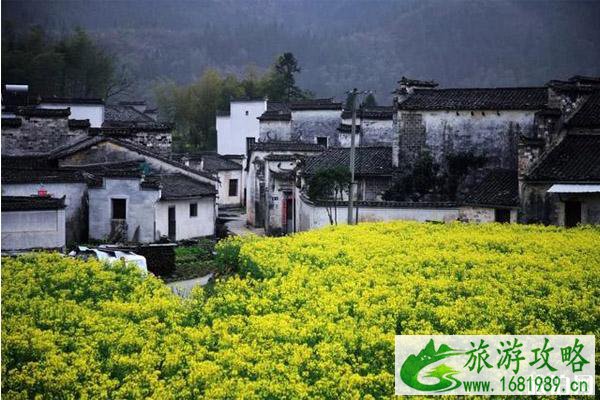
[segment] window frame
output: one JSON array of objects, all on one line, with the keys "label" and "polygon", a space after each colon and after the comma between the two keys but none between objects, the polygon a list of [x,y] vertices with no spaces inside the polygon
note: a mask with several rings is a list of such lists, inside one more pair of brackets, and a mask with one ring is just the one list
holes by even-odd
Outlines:
[{"label": "window frame", "polygon": [[316,144],[324,145],[320,143],[319,144],[319,139],[324,139],[325,141],[324,147],[328,148],[329,138],[330,137],[324,136],[317,136],[316,138],[315,136],[316,142]]},{"label": "window frame", "polygon": [[[228,196],[231,197],[237,197],[239,193],[239,181],[236,177],[235,179],[229,179],[228,184]],[[232,182],[235,182],[235,190],[234,194],[232,194]]]},{"label": "window frame", "polygon": [[198,203],[196,202],[191,202],[193,203],[189,203],[189,216],[190,218],[194,218],[198,217]]},{"label": "window frame", "polygon": [[[127,199],[125,198],[111,198],[111,219],[114,220],[126,220],[127,218]],[[115,205],[117,202],[122,203],[123,218],[118,218],[114,215],[116,215],[115,210],[116,209]]]}]

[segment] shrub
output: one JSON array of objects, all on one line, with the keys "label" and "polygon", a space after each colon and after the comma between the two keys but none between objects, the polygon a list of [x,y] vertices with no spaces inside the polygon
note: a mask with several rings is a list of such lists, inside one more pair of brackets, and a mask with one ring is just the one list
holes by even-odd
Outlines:
[{"label": "shrub", "polygon": [[428,224],[397,222],[334,227],[283,238],[232,238],[216,245],[222,265],[239,265],[239,275],[218,282],[209,290],[197,290],[189,300],[176,299],[153,277],[143,281],[135,271],[122,267],[108,268],[94,262],[85,263],[54,256],[39,255],[4,260],[2,346],[3,394],[26,397],[105,398],[287,398],[292,399],[393,398],[394,334],[501,334],[600,334],[600,229],[585,227],[568,230],[551,227],[506,225]]}]

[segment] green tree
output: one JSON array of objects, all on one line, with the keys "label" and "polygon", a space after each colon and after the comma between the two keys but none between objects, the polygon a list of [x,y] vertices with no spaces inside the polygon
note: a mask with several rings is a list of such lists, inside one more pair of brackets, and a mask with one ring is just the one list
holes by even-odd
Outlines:
[{"label": "green tree", "polygon": [[121,93],[131,86],[125,70],[117,71],[113,57],[95,43],[83,29],[77,27],[72,34],[58,40],[50,37],[39,27],[34,27],[24,34],[18,35],[8,26],[3,37],[2,68],[2,79],[4,83],[20,83],[29,84],[31,93],[43,95],[53,95],[73,97],[99,97],[106,98]]},{"label": "green tree", "polygon": [[295,57],[291,52],[287,52],[280,55],[273,66],[267,81],[267,94],[270,99],[282,101],[300,100],[307,97],[306,93],[298,87],[296,85],[295,78],[295,74],[301,72],[298,62]]},{"label": "green tree", "polygon": [[364,100],[362,104],[362,106],[366,108],[370,107],[374,107],[377,106],[377,102],[374,95],[371,93],[369,93]]},{"label": "green tree", "polygon": [[277,63],[273,65],[270,71],[262,75],[252,66],[248,67],[241,79],[231,74],[223,76],[217,71],[213,69],[207,69],[197,81],[189,85],[179,86],[169,81],[161,83],[155,87],[155,94],[161,117],[175,125],[174,140],[175,151],[215,150],[216,145],[216,136],[215,117],[218,110],[225,111],[229,109],[230,101],[235,98],[256,98],[267,97],[272,100],[283,100],[303,98],[311,95],[295,86],[294,73],[300,71],[296,61],[291,53],[286,53],[279,57]]},{"label": "green tree", "polygon": [[331,225],[337,224],[337,207],[338,201],[343,199],[344,192],[348,192],[351,181],[351,175],[349,167],[340,167],[321,169],[311,176],[308,182],[308,188],[307,195],[313,201],[325,201],[327,214]]}]

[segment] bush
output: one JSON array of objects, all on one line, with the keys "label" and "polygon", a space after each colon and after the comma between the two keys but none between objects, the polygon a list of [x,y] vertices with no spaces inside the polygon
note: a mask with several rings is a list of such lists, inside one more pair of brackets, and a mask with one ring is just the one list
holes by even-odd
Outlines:
[{"label": "bush", "polygon": [[600,334],[600,229],[586,227],[567,230],[551,227],[507,225],[427,224],[396,222],[334,227],[283,238],[233,238],[217,244],[221,265],[239,265],[239,275],[218,282],[209,291],[197,290],[189,300],[174,297],[154,278],[143,280],[133,270],[71,260],[56,256],[29,256],[4,261],[2,345],[3,394],[26,397],[155,398],[326,398],[393,398],[394,334],[553,334]]}]

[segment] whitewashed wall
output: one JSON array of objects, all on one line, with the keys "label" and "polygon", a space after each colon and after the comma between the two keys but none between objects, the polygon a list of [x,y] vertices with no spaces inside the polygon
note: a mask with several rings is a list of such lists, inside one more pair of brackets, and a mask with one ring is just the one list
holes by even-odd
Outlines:
[{"label": "whitewashed wall", "polygon": [[[193,199],[179,200],[162,200],[156,204],[156,237],[164,236],[168,236],[168,209],[173,206],[175,207],[176,217],[176,240],[188,239],[205,236],[212,236],[215,232],[215,226],[216,216],[213,197],[202,197]],[[190,217],[189,212],[191,203],[197,203],[197,217]]]},{"label": "whitewashed wall", "polygon": [[246,154],[246,137],[252,137],[258,140],[259,134],[259,122],[257,118],[265,112],[267,104],[265,100],[254,100],[252,101],[232,101],[230,104],[230,113],[229,117],[217,117],[217,150],[219,154]]},{"label": "whitewashed wall", "polygon": [[51,103],[41,103],[39,107],[47,109],[63,109],[69,107],[71,112],[69,119],[89,119],[90,126],[94,128],[101,127],[104,120],[104,105],[100,104],[69,104],[63,103],[59,104]]},{"label": "whitewashed wall", "polygon": [[1,213],[2,220],[1,247],[2,251],[35,249],[39,248],[54,249],[60,248],[64,249],[66,243],[65,224],[65,209],[53,210],[15,211]]},{"label": "whitewashed wall", "polygon": [[[359,207],[359,222],[370,222],[395,220],[430,221],[453,221],[459,218],[459,208],[399,208],[377,207]],[[296,218],[298,231],[306,231],[326,226],[330,224],[328,215],[325,207],[319,207],[304,201],[297,193],[296,200]],[[347,223],[347,207],[338,207],[337,212],[338,225]]]},{"label": "whitewashed wall", "polygon": [[[221,206],[237,206],[241,205],[242,201],[243,189],[243,176],[242,169],[238,170],[219,171],[218,175],[220,183],[219,182],[217,204]],[[232,179],[238,179],[238,190],[236,196],[229,196],[229,181]]]},{"label": "whitewashed wall", "polygon": [[160,190],[141,190],[139,179],[117,179],[105,178],[103,187],[92,187],[88,189],[89,207],[89,239],[105,240],[109,237],[111,228],[112,210],[111,198],[126,199],[126,219],[128,227],[128,241],[133,239],[135,231],[139,226],[139,241],[146,243],[154,241],[155,208],[160,196]]},{"label": "whitewashed wall", "polygon": [[271,121],[267,120],[265,121],[260,121],[259,130],[259,141],[287,141],[291,140],[291,121]]},{"label": "whitewashed wall", "polygon": [[37,194],[38,189],[42,186],[47,190],[50,195],[57,198],[65,197],[66,239],[67,243],[78,243],[86,232],[83,231],[87,217],[83,208],[84,197],[87,191],[87,185],[82,182],[77,182],[73,183],[53,183],[45,184],[37,183],[15,184],[2,184],[2,196],[29,196]]}]

